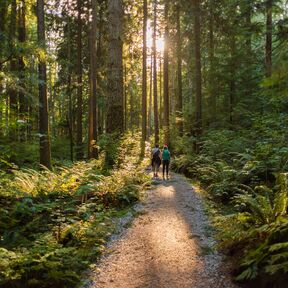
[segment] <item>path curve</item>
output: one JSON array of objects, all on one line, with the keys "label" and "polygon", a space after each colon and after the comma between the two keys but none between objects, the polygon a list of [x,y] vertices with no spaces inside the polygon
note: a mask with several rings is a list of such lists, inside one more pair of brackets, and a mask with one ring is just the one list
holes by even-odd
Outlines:
[{"label": "path curve", "polygon": [[209,228],[207,218],[203,211],[201,195],[195,191],[183,176],[173,174],[172,179],[154,186],[152,190],[147,191],[147,195],[141,214],[133,222],[130,228],[126,229],[119,238],[111,243],[108,248],[111,252],[98,263],[96,270],[91,272],[92,281],[88,288],[189,288],[219,288],[237,287],[230,280],[227,272],[222,269],[222,259],[220,255],[213,251],[214,241],[208,234]]}]

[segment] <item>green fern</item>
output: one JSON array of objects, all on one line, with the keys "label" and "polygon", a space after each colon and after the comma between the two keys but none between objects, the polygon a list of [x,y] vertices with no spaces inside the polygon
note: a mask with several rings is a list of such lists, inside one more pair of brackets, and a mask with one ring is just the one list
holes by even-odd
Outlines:
[{"label": "green fern", "polygon": [[268,224],[276,221],[277,217],[282,216],[287,214],[287,209],[288,197],[286,185],[287,183],[287,174],[280,174],[278,177],[279,186],[278,184],[279,189],[274,194],[272,190],[265,186],[259,186],[255,187],[253,194],[247,194],[236,195],[234,198],[234,202],[238,208],[249,213],[251,216],[251,220],[253,220],[256,224],[261,225]]},{"label": "green fern", "polygon": [[286,215],[288,206],[288,173],[279,173],[277,177],[277,181],[279,192],[276,196],[275,201],[275,212],[276,216],[281,216]]}]

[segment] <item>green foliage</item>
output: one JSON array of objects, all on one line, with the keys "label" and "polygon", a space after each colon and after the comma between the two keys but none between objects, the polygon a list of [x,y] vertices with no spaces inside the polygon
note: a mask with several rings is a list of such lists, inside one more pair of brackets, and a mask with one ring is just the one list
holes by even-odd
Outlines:
[{"label": "green foliage", "polygon": [[82,272],[99,257],[109,236],[113,231],[116,222],[114,218],[126,211],[128,207],[141,197],[141,192],[145,186],[149,184],[149,176],[143,172],[144,164],[139,163],[140,147],[137,143],[139,136],[135,140],[127,136],[120,141],[119,157],[117,169],[108,171],[103,169],[103,158],[102,154],[99,160],[92,160],[88,162],[77,162],[72,165],[55,167],[54,172],[44,168],[38,171],[33,169],[12,170],[13,174],[2,173],[0,195],[0,287],[6,287],[74,287],[79,283]]},{"label": "green foliage", "polygon": [[[0,279],[0,283],[4,283],[2,287],[6,287],[6,283],[10,287],[72,287],[79,282],[79,275],[76,273],[77,269],[82,269],[86,266],[80,259],[76,259],[78,255],[76,248],[65,248],[50,241],[52,240],[46,237],[46,239],[40,239],[28,250],[24,249],[14,252],[1,248],[1,255],[4,260],[1,266],[3,272]],[[9,280],[9,284],[5,281]]]},{"label": "green foliage", "polygon": [[251,121],[248,127],[235,130],[217,129],[211,129],[205,132],[201,140],[201,153],[196,155],[193,151],[193,137],[184,137],[176,149],[180,156],[176,156],[173,165],[174,170],[184,173],[188,176],[198,180],[208,193],[209,197],[217,208],[213,220],[214,224],[217,229],[221,249],[236,259],[237,266],[236,270],[236,280],[245,283],[249,283],[251,287],[285,287],[288,278],[287,263],[287,247],[288,236],[287,231],[288,192],[287,173],[288,169],[287,140],[284,135],[287,128],[287,115],[272,113],[264,115],[256,114],[250,115]]},{"label": "green foliage", "polygon": [[[280,218],[275,222],[274,222],[269,225],[264,225],[257,229],[255,229],[253,237],[256,243],[254,243],[253,248],[249,250],[245,257],[241,262],[236,280],[241,281],[248,280],[253,282],[262,279],[262,283],[263,287],[269,287],[269,285],[274,285],[276,287],[281,287],[281,282],[283,286],[284,281],[288,279],[288,271],[287,267],[288,257],[287,250],[288,244],[287,240],[288,234],[288,223],[287,218]],[[257,236],[262,238],[262,241],[257,240]]]},{"label": "green foliage", "polygon": [[64,161],[68,159],[70,159],[70,150],[69,152],[70,143],[68,138],[61,137],[53,137],[51,140],[51,152],[53,160],[57,163],[58,162],[62,163]]},{"label": "green foliage", "polygon": [[[251,219],[250,218],[251,223],[258,226],[275,222],[279,216],[283,216],[286,215],[288,206],[287,204],[288,196],[287,189],[280,188],[274,192],[267,187],[263,186],[256,186],[252,194],[246,193],[241,195],[239,194],[234,197],[234,202],[239,210],[244,211],[250,215]],[[282,180],[282,175],[278,177]]]},{"label": "green foliage", "polygon": [[287,263],[287,241],[288,233],[287,202],[288,198],[287,173],[278,174],[276,186],[274,191],[265,186],[256,186],[253,191],[250,190],[237,195],[232,199],[235,206],[236,213],[230,214],[217,219],[216,225],[221,232],[219,236],[222,240],[221,247],[239,258],[239,266],[236,279],[238,281],[251,282],[251,285],[259,285],[262,287],[281,287],[288,276]]}]

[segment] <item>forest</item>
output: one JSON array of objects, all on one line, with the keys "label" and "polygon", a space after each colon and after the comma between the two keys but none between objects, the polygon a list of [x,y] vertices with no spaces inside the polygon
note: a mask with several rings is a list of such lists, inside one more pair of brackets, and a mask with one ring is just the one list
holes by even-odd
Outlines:
[{"label": "forest", "polygon": [[218,250],[232,263],[231,276],[239,287],[287,287],[288,273],[288,34],[288,1],[283,0],[36,0],[0,0],[0,287],[79,287],[85,271],[93,265],[105,249],[105,245],[115,228],[115,218],[122,218],[141,197],[143,191],[151,186],[151,175],[145,172],[150,164],[151,149],[155,144],[168,145],[172,155],[171,170],[197,182],[204,192]]}]

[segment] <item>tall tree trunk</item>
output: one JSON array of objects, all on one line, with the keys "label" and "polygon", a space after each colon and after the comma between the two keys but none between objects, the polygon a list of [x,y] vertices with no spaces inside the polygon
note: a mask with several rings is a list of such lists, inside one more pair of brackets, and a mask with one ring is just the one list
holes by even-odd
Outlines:
[{"label": "tall tree trunk", "polygon": [[157,0],[154,0],[154,22],[153,41],[153,83],[154,109],[154,131],[155,143],[159,143],[159,131],[158,104],[157,77],[157,48],[156,44],[157,30]]},{"label": "tall tree trunk", "polygon": [[[39,59],[39,63],[38,67],[39,71],[39,123],[40,145],[40,163],[49,169],[51,169],[51,156],[50,145],[49,124],[48,109],[47,92],[47,88],[46,59]],[[37,0],[37,27],[38,41],[44,50],[46,45],[45,34],[45,28],[44,5],[44,0]]]},{"label": "tall tree trunk", "polygon": [[211,1],[209,8],[209,77],[209,99],[210,113],[209,117],[211,123],[212,122],[216,120],[216,107],[217,103],[216,82],[214,78],[215,76],[215,53],[214,26],[214,8],[215,2]]},{"label": "tall tree trunk", "polygon": [[[70,155],[70,159],[73,163],[74,159],[74,149],[73,128],[73,113],[72,104],[73,106],[72,99],[71,78],[71,73],[69,73],[68,76],[67,91],[69,104],[68,102],[68,116],[69,134],[69,141]],[[68,54],[71,58],[71,51],[69,47],[68,50]],[[68,57],[68,59],[71,59],[69,56]]]},{"label": "tall tree trunk", "polygon": [[147,0],[143,0],[143,41],[142,62],[142,133],[141,152],[141,156],[144,157],[145,151],[145,143],[147,136],[147,21],[148,15]]},{"label": "tall tree trunk", "polygon": [[[196,97],[196,106],[195,129],[195,136],[197,137],[201,136],[202,132],[202,73],[201,68],[202,70],[201,61],[201,35],[200,12],[200,1],[202,0],[192,0],[193,7],[194,13],[194,20],[195,54],[195,63]],[[199,151],[199,147],[198,143],[196,143],[195,148],[196,152],[198,153]]]},{"label": "tall tree trunk", "polygon": [[231,63],[230,64],[230,82],[229,101],[229,118],[231,125],[234,121],[234,116],[235,118],[234,111],[235,101],[236,85],[236,81],[235,77],[236,67],[235,59],[236,47],[236,42],[235,35],[233,34],[229,37],[231,37],[230,50]]},{"label": "tall tree trunk", "polygon": [[[17,123],[18,105],[17,92],[14,87],[10,87],[8,88],[9,98],[9,103],[10,107],[9,122],[10,129],[9,130],[9,135],[10,141],[16,141],[17,139]],[[16,0],[12,0],[11,7],[10,25],[9,30],[9,48],[12,54],[15,53],[16,28],[17,14],[17,7]],[[13,55],[10,61],[10,71],[14,74],[17,70],[17,62],[14,56]]]},{"label": "tall tree trunk", "polygon": [[123,8],[123,4],[122,0],[108,0],[108,12],[109,40],[108,57],[109,61],[108,66],[108,77],[109,89],[107,105],[107,133],[121,133],[124,131],[123,98],[123,65],[122,61],[123,47],[123,15],[124,13]]},{"label": "tall tree trunk", "polygon": [[253,57],[254,57],[252,49],[252,34],[253,36],[252,27],[252,16],[253,8],[252,3],[250,0],[242,3],[241,9],[245,20],[244,24],[245,32],[245,54],[246,68],[245,66],[246,72],[243,76],[243,84],[245,99],[247,99],[251,98],[251,95],[253,87],[253,81],[251,81],[251,73],[249,73],[253,68]]},{"label": "tall tree trunk", "polygon": [[[28,111],[28,102],[23,91],[25,90],[25,71],[26,69],[23,55],[20,55],[18,61],[19,77],[21,85],[21,88],[19,92],[19,113],[20,119],[24,122],[20,124],[20,141],[22,142],[26,140],[27,123]],[[23,45],[26,41],[26,5],[25,0],[22,0],[21,3],[18,16],[18,38],[19,42]]]},{"label": "tall tree trunk", "polygon": [[124,92],[123,90],[124,96],[124,130],[126,131],[128,128],[128,109],[127,105],[128,103],[127,80],[127,67],[125,64],[124,71]]},{"label": "tall tree trunk", "polygon": [[129,110],[130,118],[130,128],[132,131],[132,136],[133,134],[134,127],[133,129],[134,121],[134,95],[131,80],[128,85],[128,89],[130,96],[130,112]]},{"label": "tall tree trunk", "polygon": [[266,53],[265,57],[266,75],[268,77],[270,77],[272,73],[272,33],[273,27],[272,16],[272,12],[273,0],[267,0],[266,5],[266,42],[265,49]]},{"label": "tall tree trunk", "polygon": [[[74,159],[74,142],[73,133],[74,129],[73,125],[74,121],[73,116],[73,107],[72,109],[73,103],[72,95],[71,78],[72,78],[71,63],[72,59],[71,58],[71,26],[70,17],[71,16],[67,15],[67,27],[68,33],[67,38],[67,49],[68,53],[67,57],[68,63],[67,87],[68,103],[68,116],[69,136],[69,141],[70,155],[70,159],[73,163]],[[70,0],[67,0],[67,7],[69,10],[70,6]]]},{"label": "tall tree trunk", "polygon": [[88,132],[89,130],[88,141],[88,159],[94,158],[98,158],[98,150],[96,146],[97,142],[98,135],[98,120],[97,101],[98,103],[97,94],[97,69],[96,56],[97,48],[96,44],[97,22],[97,0],[91,0],[92,8],[92,21],[90,35],[90,83],[89,106],[89,127]]},{"label": "tall tree trunk", "polygon": [[151,52],[150,58],[151,56],[150,65],[150,81],[149,98],[149,103],[148,120],[148,137],[149,139],[152,134],[152,98],[153,80],[153,56]]},{"label": "tall tree trunk", "polygon": [[[0,1],[0,16],[1,14],[0,21],[0,34],[4,35],[4,34],[6,30],[5,23],[6,25],[7,11],[7,1]],[[7,123],[9,126],[9,118],[8,120],[9,115],[9,111],[8,107],[9,103],[9,99],[8,96],[6,97],[8,101],[6,101],[7,105],[6,106],[6,111],[8,112],[6,118]],[[1,74],[0,77],[0,93],[2,93],[3,87],[3,82],[4,78]],[[0,51],[4,51],[5,48],[4,41],[0,41]],[[3,60],[1,56],[2,56],[0,52],[0,62],[2,63]],[[2,64],[0,64],[0,71],[2,71]]]},{"label": "tall tree trunk", "polygon": [[178,123],[179,133],[181,137],[183,134],[183,114],[182,85],[182,47],[181,42],[182,44],[181,37],[181,33],[180,12],[180,4],[178,3],[176,8],[177,24],[177,71],[178,91],[177,112],[179,119],[179,125]]},{"label": "tall tree trunk", "polygon": [[83,157],[82,128],[83,104],[83,89],[82,84],[83,86],[82,79],[82,18],[81,20],[82,12],[82,0],[77,0],[77,55],[77,109],[76,142],[76,158],[80,161]]},{"label": "tall tree trunk", "polygon": [[165,5],[164,11],[165,23],[165,29],[164,42],[165,40],[164,47],[164,72],[163,70],[164,76],[164,121],[163,125],[164,131],[164,141],[168,146],[170,142],[169,116],[170,112],[169,93],[169,51],[168,53],[169,45],[169,39],[168,18],[168,9],[169,11],[168,2],[170,0],[166,0]]},{"label": "tall tree trunk", "polygon": [[[103,64],[102,49],[103,27],[104,23],[103,15],[104,11],[104,6],[102,2],[103,1],[98,1],[99,9],[99,17],[98,32],[97,51],[97,65],[98,69],[102,68]],[[98,135],[102,135],[104,128],[105,117],[104,114],[104,105],[99,106],[101,105],[98,104]],[[97,85],[99,86],[101,82],[101,78],[99,73],[97,73]],[[100,103],[99,95],[98,95],[98,99]]]},{"label": "tall tree trunk", "polygon": [[[7,10],[8,6],[7,5],[8,1],[0,1],[1,2],[0,5],[0,16],[1,14],[0,21],[0,33],[3,34],[4,34],[6,29],[5,28],[7,27],[5,27],[7,19]],[[0,46],[1,50],[5,48],[1,44],[5,42],[4,41],[2,42],[0,42]],[[0,62],[3,62],[1,61],[0,61]],[[1,60],[3,59],[0,59]]]},{"label": "tall tree trunk", "polygon": [[[31,102],[29,101],[28,109],[27,126],[27,136],[28,140],[31,140],[32,138],[32,132],[34,131],[38,131],[39,115],[39,113],[37,113],[37,109],[33,104],[31,100]],[[29,74],[34,74],[37,69],[37,62],[36,60],[32,58],[27,68]],[[27,86],[27,89],[29,93],[34,93],[34,91],[33,87]]]},{"label": "tall tree trunk", "polygon": [[[9,96],[7,93],[5,99],[5,105],[6,103],[5,108],[5,135],[8,135],[9,131]],[[0,94],[1,92],[1,86],[0,88]],[[0,80],[1,82],[1,78]]]},{"label": "tall tree trunk", "polygon": [[161,130],[163,127],[163,86],[162,80],[163,76],[162,60],[162,56],[160,53],[159,60],[159,126]]}]

